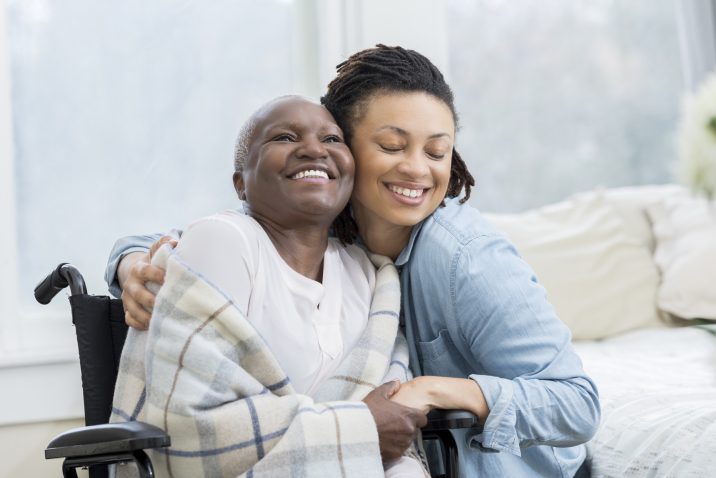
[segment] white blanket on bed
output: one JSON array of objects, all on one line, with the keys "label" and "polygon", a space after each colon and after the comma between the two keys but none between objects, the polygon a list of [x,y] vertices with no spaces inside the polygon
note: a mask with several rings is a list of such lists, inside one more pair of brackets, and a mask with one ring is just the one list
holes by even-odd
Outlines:
[{"label": "white blanket on bed", "polygon": [[583,361],[586,370],[598,385],[603,409],[602,423],[596,437],[587,444],[593,477],[672,477],[687,478],[716,476],[716,336],[701,328],[676,328],[644,329],[606,340],[576,342],[575,346]]}]

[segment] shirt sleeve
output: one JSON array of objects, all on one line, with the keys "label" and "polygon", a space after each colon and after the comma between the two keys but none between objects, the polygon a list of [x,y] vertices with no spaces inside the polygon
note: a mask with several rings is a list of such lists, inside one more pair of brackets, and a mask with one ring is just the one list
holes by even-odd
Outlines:
[{"label": "shirt sleeve", "polygon": [[481,388],[490,410],[482,433],[472,438],[470,445],[493,451],[506,451],[520,456],[520,448],[538,445],[562,447],[574,446],[588,441],[596,432],[600,417],[600,408],[596,386],[583,370],[581,361],[571,345],[571,335],[567,327],[559,320],[542,287],[529,266],[525,263],[511,244],[502,236],[492,235],[475,238],[458,251],[451,279],[451,299],[455,320],[454,333],[459,334],[464,352],[481,372],[470,376]]},{"label": "shirt sleeve", "polygon": [[[105,280],[108,286],[109,291],[114,297],[119,298],[122,292],[117,279],[117,271],[119,264],[123,257],[132,252],[147,252],[151,247],[153,243],[163,236],[162,232],[153,234],[129,236],[118,239],[111,250],[105,272]],[[179,236],[182,231],[178,231]]]},{"label": "shirt sleeve", "polygon": [[189,226],[182,236],[175,251],[186,265],[220,290],[236,305],[243,314],[247,314],[253,283],[254,262],[258,256],[256,241],[251,241],[244,230],[229,219],[217,215],[201,219]]}]

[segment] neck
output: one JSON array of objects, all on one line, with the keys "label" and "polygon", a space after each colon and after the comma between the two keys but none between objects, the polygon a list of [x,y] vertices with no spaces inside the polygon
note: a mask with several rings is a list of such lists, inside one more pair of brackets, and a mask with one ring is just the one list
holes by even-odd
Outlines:
[{"label": "neck", "polygon": [[252,216],[264,229],[284,261],[296,272],[315,281],[322,282],[323,266],[323,261],[328,242],[328,227],[324,225],[312,225],[297,227],[286,227],[262,217]]},{"label": "neck", "polygon": [[361,212],[354,210],[354,216],[358,227],[359,233],[365,245],[371,252],[386,256],[395,261],[400,254],[407,245],[409,241],[413,226],[404,226],[392,224],[379,219],[367,218]]}]

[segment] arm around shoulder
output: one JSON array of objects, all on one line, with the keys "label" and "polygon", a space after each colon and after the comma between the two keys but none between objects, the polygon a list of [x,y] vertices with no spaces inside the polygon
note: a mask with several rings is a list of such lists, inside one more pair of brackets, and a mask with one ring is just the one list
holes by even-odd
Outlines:
[{"label": "arm around shoulder", "polygon": [[109,292],[115,297],[120,298],[122,291],[120,282],[118,279],[118,273],[122,260],[129,254],[135,252],[148,252],[152,245],[163,236],[158,233],[156,234],[128,236],[118,239],[113,246],[109,256],[105,271],[105,280],[109,288]]}]

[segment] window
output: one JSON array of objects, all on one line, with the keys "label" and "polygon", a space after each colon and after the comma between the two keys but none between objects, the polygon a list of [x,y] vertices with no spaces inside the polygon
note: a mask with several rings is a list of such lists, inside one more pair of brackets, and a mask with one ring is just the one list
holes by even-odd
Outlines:
[{"label": "window", "polygon": [[[335,65],[351,52],[382,41],[414,47],[431,55],[438,65],[444,66],[445,32],[443,0],[414,0],[343,2],[332,0],[221,0],[213,2],[161,0],[150,2],[0,0],[0,232],[0,264],[3,268],[0,291],[0,383],[6,384],[5,407],[0,413],[0,424],[81,416],[76,352],[67,303],[59,297],[54,309],[35,304],[31,292],[36,282],[61,261],[71,261],[85,274],[90,292],[104,293],[102,274],[109,248],[118,236],[180,227],[193,219],[237,204],[231,183],[233,139],[244,118],[267,99],[292,92],[317,97],[333,75]],[[412,28],[397,31],[389,20],[410,8],[413,16]]]},{"label": "window", "polygon": [[[238,204],[231,180],[233,169],[233,144],[236,132],[247,115],[269,98],[292,92],[305,94],[300,58],[304,53],[294,40],[301,26],[294,21],[298,2],[278,1],[259,2],[227,0],[215,2],[138,1],[107,2],[28,0],[6,0],[4,13],[10,107],[14,149],[13,167],[14,216],[6,212],[3,226],[16,233],[15,271],[6,272],[16,284],[15,310],[3,313],[6,353],[17,349],[36,356],[73,345],[67,302],[59,299],[48,308],[40,308],[31,296],[34,285],[61,261],[74,263],[84,275],[91,293],[104,294],[103,268],[114,239],[127,234],[167,230],[185,225],[191,220]],[[45,344],[35,332],[58,329]]]},{"label": "window", "polygon": [[543,0],[364,0],[357,2],[328,0],[102,1],[0,0],[0,291],[0,378],[8,405],[0,415],[0,423],[77,416],[80,412],[79,387],[66,386],[79,380],[67,302],[58,299],[54,309],[35,305],[31,292],[36,282],[60,261],[71,261],[85,274],[91,293],[104,293],[102,273],[111,244],[121,235],[166,230],[237,203],[231,184],[233,139],[243,119],[266,99],[291,92],[318,96],[334,74],[335,64],[354,51],[380,43],[397,44],[423,52],[445,72],[454,88],[463,128],[457,142],[479,183],[472,203],[485,210],[516,210],[560,199],[572,192],[595,186],[668,181],[681,84],[674,11],[669,0]]},{"label": "window", "polygon": [[670,182],[675,149],[673,143],[683,87],[675,6],[670,0],[643,0],[624,2],[609,0],[544,0],[449,0],[448,5],[450,72],[462,125],[457,145],[479,184],[471,202],[480,209],[494,211],[516,211],[560,200],[575,192],[591,189],[598,185],[615,186]]}]

